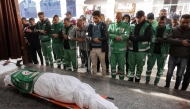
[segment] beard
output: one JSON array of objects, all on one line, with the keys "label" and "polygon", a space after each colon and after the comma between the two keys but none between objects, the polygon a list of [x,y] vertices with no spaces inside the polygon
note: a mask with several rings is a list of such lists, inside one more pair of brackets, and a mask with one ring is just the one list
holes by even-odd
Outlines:
[{"label": "beard", "polygon": [[185,30],[189,27],[187,26],[182,26],[180,28],[183,30]]}]

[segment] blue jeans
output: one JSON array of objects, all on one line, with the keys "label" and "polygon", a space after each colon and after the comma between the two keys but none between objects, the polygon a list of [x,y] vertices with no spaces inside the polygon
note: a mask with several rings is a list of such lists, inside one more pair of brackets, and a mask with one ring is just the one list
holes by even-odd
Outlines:
[{"label": "blue jeans", "polygon": [[176,66],[177,66],[177,69],[176,78],[177,76],[174,89],[178,89],[181,82],[182,76],[186,67],[188,62],[188,58],[181,58],[173,56],[170,56],[169,59],[168,66],[168,70],[166,78],[166,86],[170,87],[168,86],[170,86],[171,78],[173,74],[173,72]]}]

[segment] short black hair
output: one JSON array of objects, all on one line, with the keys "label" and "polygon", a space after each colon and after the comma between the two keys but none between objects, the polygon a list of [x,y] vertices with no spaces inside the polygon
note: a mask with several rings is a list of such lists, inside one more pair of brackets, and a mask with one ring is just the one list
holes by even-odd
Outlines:
[{"label": "short black hair", "polygon": [[36,20],[32,17],[28,19],[30,20],[28,21],[34,21]]},{"label": "short black hair", "polygon": [[80,17],[80,19],[83,19],[81,20],[86,21],[86,17],[82,16],[84,17]]},{"label": "short black hair", "polygon": [[38,17],[40,15],[44,15],[44,12],[38,12]]},{"label": "short black hair", "polygon": [[53,18],[57,17],[58,18],[60,17],[56,14],[52,16],[54,17]]},{"label": "short black hair", "polygon": [[190,19],[190,15],[188,14],[184,14],[183,16],[182,14],[181,20],[182,18],[186,19]]},{"label": "short black hair", "polygon": [[158,20],[166,20],[168,18],[165,16],[160,16],[159,15]]},{"label": "short black hair", "polygon": [[172,20],[179,20],[179,16],[178,15],[174,15],[172,18]]},{"label": "short black hair", "polygon": [[92,16],[96,16],[100,17],[101,13],[101,12],[97,10],[93,12],[92,15]]},{"label": "short black hair", "polygon": [[167,10],[165,9],[161,9],[160,12],[167,12]]},{"label": "short black hair", "polygon": [[70,19],[68,18],[64,18],[63,22],[64,21],[66,21],[70,22]]},{"label": "short black hair", "polygon": [[22,17],[21,20],[28,20],[24,17]]},{"label": "short black hair", "polygon": [[145,16],[145,12],[143,10],[139,10],[138,12],[137,10],[136,17],[136,18],[140,18],[144,16]]}]

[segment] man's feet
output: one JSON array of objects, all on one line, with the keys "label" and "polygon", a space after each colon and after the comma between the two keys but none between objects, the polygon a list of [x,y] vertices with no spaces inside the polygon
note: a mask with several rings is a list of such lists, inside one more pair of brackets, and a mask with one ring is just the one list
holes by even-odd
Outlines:
[{"label": "man's feet", "polygon": [[86,69],[86,73],[85,71],[86,74],[91,74],[91,71]]},{"label": "man's feet", "polygon": [[171,87],[170,86],[166,84],[164,87],[167,88]]},{"label": "man's feet", "polygon": [[54,67],[53,64],[49,65],[53,68]]},{"label": "man's feet", "polygon": [[58,65],[57,68],[61,69],[61,65]]},{"label": "man's feet", "polygon": [[136,79],[135,77],[135,82],[139,83],[140,81],[140,79]]},{"label": "man's feet", "polygon": [[157,86],[158,86],[158,82],[154,82],[154,85]]},{"label": "man's feet", "polygon": [[106,75],[109,75],[109,69],[106,70]]},{"label": "man's feet", "polygon": [[97,73],[101,72],[100,71],[100,69],[97,69]]},{"label": "man's feet", "polygon": [[128,78],[128,82],[129,81],[133,82],[134,78],[133,77],[129,77],[131,78]]},{"label": "man's feet", "polygon": [[145,84],[149,84],[150,80],[146,80]]}]

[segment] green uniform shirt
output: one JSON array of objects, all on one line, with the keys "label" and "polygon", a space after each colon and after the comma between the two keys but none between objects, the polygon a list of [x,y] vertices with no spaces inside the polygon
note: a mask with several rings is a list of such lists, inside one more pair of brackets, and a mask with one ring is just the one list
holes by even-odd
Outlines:
[{"label": "green uniform shirt", "polygon": [[[76,41],[71,41],[73,40],[68,39],[70,49],[76,49],[77,43]],[[64,25],[62,28],[62,32],[64,36],[65,33],[67,36],[69,36],[70,31],[75,27],[73,26],[71,26],[68,31],[67,34],[66,33],[66,29]],[[68,37],[68,38],[69,38],[70,37]],[[64,44],[64,41],[63,42]]]},{"label": "green uniform shirt", "polygon": [[43,30],[47,32],[46,34],[41,34],[40,32],[40,40],[43,42],[50,41],[51,39],[50,34],[49,36],[50,30],[51,26],[50,28],[51,25],[49,20],[47,19],[43,20],[45,21],[40,21],[37,23],[37,27],[39,30]]},{"label": "green uniform shirt", "polygon": [[[62,30],[63,24],[64,23],[60,22],[57,24],[52,24],[51,27],[51,31],[50,35],[52,38],[52,42],[55,43],[62,43],[62,38],[63,36],[59,33],[63,32],[60,30]],[[51,35],[53,34],[58,34],[59,35],[58,38],[55,38]]]},{"label": "green uniform shirt", "polygon": [[[111,52],[116,53],[126,52],[126,40],[130,39],[129,38],[129,35],[130,31],[129,26],[125,23],[121,21],[119,24],[114,23],[110,24],[108,29],[110,40],[111,48]],[[122,39],[122,41],[117,41],[114,39],[118,36],[120,36]]]},{"label": "green uniform shirt", "polygon": [[[156,27],[154,28],[153,29],[153,35],[150,46],[150,51],[149,49],[148,55],[151,55],[153,53],[155,45],[155,43],[158,43],[157,39],[156,41],[157,27]],[[168,55],[169,51],[169,46],[171,45],[167,44],[165,44],[161,46],[161,54],[164,58],[165,57]],[[165,31],[164,32],[162,38],[167,38],[167,36],[170,32],[170,27],[166,25]]]}]

